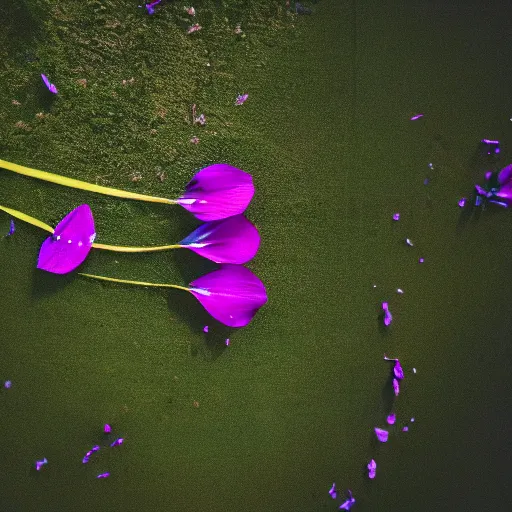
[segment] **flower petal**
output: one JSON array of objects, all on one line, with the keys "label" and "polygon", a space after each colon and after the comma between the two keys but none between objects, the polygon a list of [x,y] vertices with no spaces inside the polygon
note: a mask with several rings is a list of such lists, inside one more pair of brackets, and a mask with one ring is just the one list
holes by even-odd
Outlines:
[{"label": "flower petal", "polygon": [[70,272],[80,265],[86,258],[91,248],[96,235],[94,226],[94,222],[91,209],[88,205],[83,204],[66,215],[56,227],[53,235],[47,238],[43,243],[40,250],[38,259],[37,268],[58,274],[64,274]]},{"label": "flower petal", "polygon": [[257,228],[247,219],[242,215],[236,215],[223,220],[207,222],[200,226],[184,239],[179,244],[195,252],[200,255],[217,263],[223,263],[242,264],[251,260],[257,253],[260,243],[260,237]]},{"label": "flower petal", "polygon": [[190,182],[186,185],[184,194],[176,202],[182,206],[201,220],[206,221],[218,220],[243,213],[249,204],[254,194],[254,187],[251,175],[239,169],[227,164],[220,163],[206,167],[198,172]]},{"label": "flower petal", "polygon": [[389,432],[386,430],[378,428],[375,428],[374,430],[378,440],[381,442],[387,442],[389,436]]},{"label": "flower petal", "polygon": [[268,300],[264,285],[251,271],[244,267],[225,263],[221,268],[197,279],[190,284],[190,291],[201,303],[206,310],[217,320],[231,327],[242,327],[248,324],[257,312]]}]

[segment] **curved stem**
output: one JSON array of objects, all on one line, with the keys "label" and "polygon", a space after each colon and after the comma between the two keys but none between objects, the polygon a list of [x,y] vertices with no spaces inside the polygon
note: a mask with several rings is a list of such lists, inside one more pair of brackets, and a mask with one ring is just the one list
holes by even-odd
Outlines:
[{"label": "curved stem", "polygon": [[181,248],[184,246],[178,245],[150,246],[148,247],[123,246],[119,246],[93,243],[92,246],[93,248],[106,250],[110,251],[131,253],[152,252],[168,250],[173,249]]},{"label": "curved stem", "polygon": [[75,179],[62,176],[26,167],[5,161],[0,159],[0,167],[14,172],[23,175],[65,186],[106,195],[136,200],[151,202],[171,204],[177,204],[176,200],[135,193],[89,183]]},{"label": "curved stem", "polygon": [[[143,247],[121,246],[93,243],[92,246],[94,248],[118,252],[135,253],[163,251],[173,249],[181,248],[184,246],[177,244],[173,245],[155,246]],[[0,205],[0,210],[4,211],[14,217],[24,221],[49,232],[53,234],[54,230],[52,227],[37,219],[14,209],[8,208]]]},{"label": "curved stem", "polygon": [[120,283],[138,285],[142,286],[159,287],[173,288],[182,290],[190,292],[189,288],[177,285],[171,284],[166,284],[143,282],[135,281],[119,279],[101,276],[94,275],[83,273],[77,273],[80,275],[100,280],[115,282]]}]

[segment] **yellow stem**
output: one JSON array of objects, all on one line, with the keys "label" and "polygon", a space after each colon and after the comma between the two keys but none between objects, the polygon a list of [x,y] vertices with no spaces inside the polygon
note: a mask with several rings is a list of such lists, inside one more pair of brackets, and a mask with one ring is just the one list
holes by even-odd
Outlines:
[{"label": "yellow stem", "polygon": [[148,252],[152,252],[168,250],[172,249],[181,248],[181,245],[173,245],[155,246],[145,247],[123,246],[119,246],[93,243],[92,246],[93,248],[106,250],[120,252],[133,253]]},{"label": "yellow stem", "polygon": [[[119,246],[94,243],[92,245],[93,248],[119,252],[135,253],[146,252],[153,252],[174,249],[181,248],[184,246],[178,245],[171,245],[143,247],[123,246]],[[50,226],[35,218],[16,210],[9,208],[0,205],[0,210],[2,210],[14,217],[24,221],[49,232],[53,234],[55,230]]]},{"label": "yellow stem", "polygon": [[171,284],[164,284],[143,282],[127,280],[113,278],[94,275],[83,273],[77,273],[80,275],[100,280],[115,282],[120,283],[138,285],[142,286],[159,287],[173,288],[191,292],[190,289],[182,286]]},{"label": "yellow stem", "polygon": [[0,167],[14,172],[23,175],[65,186],[69,187],[102,194],[129,199],[160,203],[172,204],[176,204],[176,200],[135,193],[89,183],[71,178],[66,177],[26,167],[5,161],[0,159]]}]

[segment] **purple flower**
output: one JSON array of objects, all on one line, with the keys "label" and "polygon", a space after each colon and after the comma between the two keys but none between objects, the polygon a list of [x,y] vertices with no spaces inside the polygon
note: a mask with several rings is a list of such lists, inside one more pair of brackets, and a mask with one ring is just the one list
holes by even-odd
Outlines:
[{"label": "purple flower", "polygon": [[111,433],[111,429],[112,430],[110,425],[109,424],[105,424],[104,427],[104,433],[107,434]]},{"label": "purple flower", "polygon": [[424,263],[424,258],[419,258],[419,263]]},{"label": "purple flower", "polygon": [[355,503],[356,501],[353,497],[351,490],[347,490],[347,497],[346,501],[341,504],[339,508],[339,510],[350,510]]},{"label": "purple flower", "polygon": [[386,327],[390,325],[392,321],[392,315],[390,311],[389,310],[387,301],[382,303],[382,308],[384,312],[383,320]]},{"label": "purple flower", "polygon": [[42,467],[48,463],[47,459],[45,458],[43,458],[43,460],[35,462],[35,469],[38,471],[40,471]]},{"label": "purple flower", "polygon": [[6,389],[10,389],[12,386],[12,382],[10,380],[6,380],[4,383],[4,388]]},{"label": "purple flower", "polygon": [[219,269],[203,276],[190,283],[190,291],[210,314],[219,321],[231,327],[243,327],[250,322],[256,313],[268,300],[264,285],[250,270],[242,266],[227,264],[223,264]]},{"label": "purple flower", "polygon": [[389,436],[389,432],[386,430],[378,428],[375,428],[374,430],[377,438],[381,443],[387,442]]},{"label": "purple flower", "polygon": [[376,471],[377,465],[375,460],[373,459],[372,459],[367,466],[368,470],[368,476],[370,479],[374,479],[376,475]]},{"label": "purple flower", "polygon": [[203,332],[206,333],[208,333],[209,329],[209,328],[206,324],[203,328]]},{"label": "purple flower", "polygon": [[242,105],[248,98],[248,93],[245,94],[236,96],[238,97],[236,99],[235,105]]},{"label": "purple flower", "polygon": [[336,483],[333,483],[331,489],[330,488],[329,493],[332,499],[336,499],[337,495],[335,484]]},{"label": "purple flower", "polygon": [[103,478],[107,478],[111,475],[110,474],[109,472],[105,472],[105,473],[100,474],[95,477],[99,479]]},{"label": "purple flower", "polygon": [[408,432],[409,429],[408,426],[404,426],[402,429],[403,432]]},{"label": "purple flower", "polygon": [[230,165],[221,163],[208,166],[199,171],[186,186],[184,194],[175,201],[202,221],[209,221],[218,220],[243,213],[249,204],[254,194],[254,187],[251,175]]},{"label": "purple flower", "polygon": [[400,217],[400,213],[394,213],[393,216],[393,220],[395,221],[399,221]]},{"label": "purple flower", "polygon": [[50,82],[46,76],[47,75],[41,74],[41,77],[46,86],[49,90],[51,93],[56,94],[58,93],[58,91],[55,85],[50,83]]},{"label": "purple flower", "polygon": [[112,447],[118,446],[122,444],[123,444],[124,440],[123,438],[118,438],[109,445]]},{"label": "purple flower", "polygon": [[422,113],[418,114],[417,114],[411,117],[410,120],[413,121],[418,119],[424,116],[424,114]]},{"label": "purple flower", "polygon": [[52,236],[48,237],[43,243],[40,250],[38,259],[37,268],[53,273],[60,274],[64,274],[70,272],[80,265],[86,258],[91,248],[96,235],[92,213],[89,205],[83,204],[66,215],[59,223],[56,227]]},{"label": "purple flower", "polygon": [[404,377],[404,373],[399,360],[397,359],[396,358],[395,363],[393,370],[395,375],[397,379],[402,380]]},{"label": "purple flower", "polygon": [[393,388],[396,397],[397,396],[398,396],[400,391],[399,382],[395,377],[392,382]]},{"label": "purple flower", "polygon": [[465,206],[467,198],[464,197],[462,198],[458,201],[458,205],[461,209],[462,208]]},{"label": "purple flower", "polygon": [[244,215],[240,214],[222,220],[206,222],[200,226],[178,244],[182,247],[190,249],[200,255],[217,263],[243,264],[251,260],[257,253],[260,243],[260,237],[257,229]]},{"label": "purple flower", "polygon": [[392,413],[387,416],[386,420],[388,424],[393,425],[396,421],[396,414],[394,413]]}]

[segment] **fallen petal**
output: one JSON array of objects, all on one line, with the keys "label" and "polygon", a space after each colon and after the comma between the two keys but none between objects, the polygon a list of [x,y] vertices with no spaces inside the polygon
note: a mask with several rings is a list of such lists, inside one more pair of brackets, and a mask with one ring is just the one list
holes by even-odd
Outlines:
[{"label": "fallen petal", "polygon": [[392,315],[390,311],[389,310],[387,301],[382,303],[382,308],[384,312],[383,321],[385,326],[389,326],[391,324],[392,320]]},{"label": "fallen petal", "polygon": [[387,423],[391,425],[395,424],[396,420],[396,414],[394,413],[392,413],[388,415],[386,419]]},{"label": "fallen petal", "polygon": [[47,459],[45,458],[43,458],[43,460],[35,462],[35,467],[38,472],[42,467],[48,463]]},{"label": "fallen petal", "polygon": [[408,238],[406,238],[406,243],[408,246],[412,246],[414,245],[412,241]]},{"label": "fallen petal", "polygon": [[335,484],[336,483],[333,483],[331,489],[330,488],[329,493],[332,499],[336,499],[337,495]]},{"label": "fallen petal", "polygon": [[4,388],[7,389],[11,388],[12,386],[12,381],[8,380],[7,379],[4,383]]},{"label": "fallen petal", "polygon": [[347,494],[348,499],[340,505],[339,510],[350,510],[355,503],[356,501],[353,497],[352,492],[348,489]]},{"label": "fallen petal", "polygon": [[374,429],[377,439],[381,442],[387,442],[389,436],[389,432],[386,430],[378,428],[376,428]]},{"label": "fallen petal", "polygon": [[399,385],[399,381],[395,378],[394,378],[392,383],[395,396],[398,396],[400,391]]},{"label": "fallen petal", "polygon": [[398,221],[400,218],[400,213],[396,213],[394,214],[393,215],[393,219],[394,221]]},{"label": "fallen petal", "polygon": [[47,75],[41,74],[41,77],[46,86],[49,90],[51,92],[54,94],[57,94],[58,92],[58,91],[55,85],[50,83],[50,82],[46,76]]},{"label": "fallen petal", "polygon": [[110,444],[111,447],[118,446],[122,444],[123,444],[124,440],[123,438],[118,438]]},{"label": "fallen petal", "polygon": [[461,209],[462,208],[465,206],[467,198],[464,197],[462,198],[458,201],[458,205]]},{"label": "fallen petal", "polygon": [[111,475],[110,474],[109,472],[104,472],[106,473],[99,474],[96,478],[100,479],[101,478],[107,478]]},{"label": "fallen petal", "polygon": [[418,114],[417,114],[411,117],[410,120],[413,121],[418,119],[424,116],[424,114],[422,113]]},{"label": "fallen petal", "polygon": [[393,367],[394,375],[395,375],[397,379],[401,380],[404,379],[404,373],[399,360],[397,358],[395,361],[394,369]]},{"label": "fallen petal", "polygon": [[209,329],[209,328],[206,324],[203,328],[203,332],[206,333],[208,333]]},{"label": "fallen petal", "polygon": [[248,96],[248,94],[244,94],[242,95],[238,95],[236,99],[235,105],[241,105],[247,100]]},{"label": "fallen petal", "polygon": [[107,434],[111,432],[111,426],[109,424],[105,424],[104,427],[104,433]]},{"label": "fallen petal", "polygon": [[377,465],[375,460],[373,459],[372,459],[367,466],[368,470],[368,476],[370,479],[374,479],[376,475],[376,471]]}]

